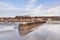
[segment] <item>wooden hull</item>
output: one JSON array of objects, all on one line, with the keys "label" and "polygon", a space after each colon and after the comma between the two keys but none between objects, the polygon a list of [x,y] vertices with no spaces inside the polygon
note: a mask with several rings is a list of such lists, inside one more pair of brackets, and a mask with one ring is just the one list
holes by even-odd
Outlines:
[{"label": "wooden hull", "polygon": [[18,29],[20,34],[21,35],[25,35],[31,32],[32,31],[34,30],[30,30],[36,27],[45,23],[47,22],[44,21],[42,22],[40,22],[30,23],[23,25],[25,24],[20,24]]}]

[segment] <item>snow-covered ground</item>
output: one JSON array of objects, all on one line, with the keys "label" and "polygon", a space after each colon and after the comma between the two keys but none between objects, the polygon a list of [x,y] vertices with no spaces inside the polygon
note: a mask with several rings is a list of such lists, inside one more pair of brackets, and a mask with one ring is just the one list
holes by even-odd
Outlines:
[{"label": "snow-covered ground", "polygon": [[[15,31],[18,29],[16,25],[15,23],[15,25],[5,26],[4,25],[0,26],[0,40],[60,40],[60,24],[48,24],[46,23],[44,24],[40,26],[38,26],[40,27],[36,29],[28,34],[24,36],[19,36],[21,35],[17,32],[19,31]],[[3,30],[2,31],[2,29],[3,29]]]}]

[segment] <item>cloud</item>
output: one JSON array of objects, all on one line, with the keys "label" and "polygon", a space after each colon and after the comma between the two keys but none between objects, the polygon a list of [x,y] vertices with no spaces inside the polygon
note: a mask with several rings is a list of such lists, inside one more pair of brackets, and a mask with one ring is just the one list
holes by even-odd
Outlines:
[{"label": "cloud", "polygon": [[29,0],[29,1],[31,4],[37,1],[38,0]]},{"label": "cloud", "polygon": [[36,6],[38,7],[33,7],[33,5],[28,5],[23,9],[24,8],[19,8],[7,3],[1,2],[0,3],[0,16],[11,16],[24,15],[28,15],[33,16],[37,15],[37,16],[42,14],[43,16],[44,11],[43,13],[44,10],[42,5]]},{"label": "cloud", "polygon": [[56,6],[47,10],[47,14],[51,16],[60,16],[60,5],[59,5],[57,6]]},{"label": "cloud", "polygon": [[60,16],[60,5],[56,6],[53,7],[48,9],[43,6],[44,5],[40,5],[36,7],[32,9],[31,8],[30,15],[33,16]]},{"label": "cloud", "polygon": [[27,15],[34,16],[45,16],[47,12],[47,10],[43,5],[39,5],[35,7],[34,7],[30,5],[25,7],[25,12],[29,14]]},{"label": "cloud", "polygon": [[33,9],[32,8],[32,12],[31,15],[34,16],[32,15],[36,16],[40,16],[45,14],[46,10],[42,5],[40,5],[38,6]]},{"label": "cloud", "polygon": [[9,4],[2,2],[0,2],[0,16],[15,16],[21,13],[21,10],[24,10],[22,9]]},{"label": "cloud", "polygon": [[24,15],[37,16],[60,16],[60,5],[58,6],[57,6],[47,9],[42,5],[41,5],[34,7],[33,6],[33,5],[28,4],[30,5],[28,5],[24,8],[19,8],[15,6],[4,2],[0,2],[0,16],[17,16]]}]

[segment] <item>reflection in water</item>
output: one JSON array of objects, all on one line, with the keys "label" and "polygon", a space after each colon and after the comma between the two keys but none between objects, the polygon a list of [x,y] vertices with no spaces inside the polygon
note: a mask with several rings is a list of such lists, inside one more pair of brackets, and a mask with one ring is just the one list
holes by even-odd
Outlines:
[{"label": "reflection in water", "polygon": [[[24,36],[20,36],[18,32],[18,27],[17,27],[18,25],[17,24],[11,25],[11,26],[4,26],[4,25],[0,26],[0,30],[2,30],[2,31],[0,31],[0,40],[60,40],[60,24],[47,24],[47,23],[38,28],[38,29],[34,30],[34,31]],[[2,29],[3,29],[3,30]]]}]

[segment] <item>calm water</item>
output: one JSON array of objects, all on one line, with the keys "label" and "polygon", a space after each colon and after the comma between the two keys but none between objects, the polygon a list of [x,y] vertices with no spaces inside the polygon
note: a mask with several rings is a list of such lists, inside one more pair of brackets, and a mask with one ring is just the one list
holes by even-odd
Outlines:
[{"label": "calm water", "polygon": [[[0,24],[0,40],[60,40],[60,24],[46,24],[48,23],[41,25],[43,26],[39,26],[39,28],[28,34],[24,36],[20,36],[17,29],[19,28],[17,26],[19,25],[15,24],[11,25],[13,24],[9,25],[7,25],[7,23],[4,24]],[[6,25],[5,26],[5,24],[6,24]]]}]

